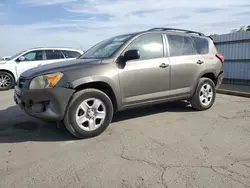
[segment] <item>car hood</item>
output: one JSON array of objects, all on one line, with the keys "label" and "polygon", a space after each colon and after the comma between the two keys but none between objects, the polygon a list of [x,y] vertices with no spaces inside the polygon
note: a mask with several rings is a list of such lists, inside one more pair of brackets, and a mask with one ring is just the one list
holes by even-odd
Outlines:
[{"label": "car hood", "polygon": [[59,62],[53,63],[33,68],[26,71],[21,74],[21,77],[30,78],[31,78],[44,74],[48,74],[56,72],[62,72],[71,69],[76,69],[83,68],[88,66],[92,66],[96,64],[100,64],[102,60],[98,59],[72,59],[74,60],[70,60]]}]

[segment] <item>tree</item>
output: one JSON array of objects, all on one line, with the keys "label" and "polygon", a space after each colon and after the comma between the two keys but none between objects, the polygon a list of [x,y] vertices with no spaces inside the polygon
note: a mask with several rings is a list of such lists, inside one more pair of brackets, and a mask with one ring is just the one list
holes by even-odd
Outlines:
[{"label": "tree", "polygon": [[245,26],[244,26],[240,27],[241,28],[237,31],[240,32],[244,32],[245,30]]},{"label": "tree", "polygon": [[246,31],[250,31],[250,25],[248,25]]},{"label": "tree", "polygon": [[230,34],[231,33],[242,32],[246,31],[250,31],[250,25],[246,26],[248,27],[242,26],[238,29],[235,29],[231,30]]}]

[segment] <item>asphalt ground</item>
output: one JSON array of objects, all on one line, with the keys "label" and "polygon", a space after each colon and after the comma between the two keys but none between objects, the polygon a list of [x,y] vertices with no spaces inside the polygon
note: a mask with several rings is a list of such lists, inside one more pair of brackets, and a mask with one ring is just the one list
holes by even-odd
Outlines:
[{"label": "asphalt ground", "polygon": [[0,92],[0,188],[26,188],[30,187],[43,188],[67,187],[72,188],[140,188],[180,188],[184,187],[237,188],[250,187],[250,98],[237,97],[233,96],[218,94],[214,105],[210,110],[201,112],[194,111],[187,103],[183,102],[168,103],[144,108],[139,108],[119,113],[114,118],[113,122],[104,133],[95,138],[79,140],[74,138],[64,129],[57,129],[55,124],[43,122],[27,116],[13,103],[13,91]]}]

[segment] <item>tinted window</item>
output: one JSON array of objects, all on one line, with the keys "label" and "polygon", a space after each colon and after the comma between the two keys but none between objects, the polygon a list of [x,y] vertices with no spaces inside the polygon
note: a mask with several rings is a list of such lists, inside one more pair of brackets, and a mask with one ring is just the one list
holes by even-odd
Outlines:
[{"label": "tinted window", "polygon": [[66,58],[75,58],[80,56],[81,54],[78,52],[74,51],[70,51],[62,50],[62,52]]},{"label": "tinted window", "polygon": [[48,50],[44,51],[46,52],[46,59],[48,60],[59,59],[63,59],[64,57],[60,50]]},{"label": "tinted window", "polygon": [[170,56],[175,56],[190,55],[197,54],[197,52],[194,48],[192,39],[190,37],[175,35],[168,35],[168,39],[170,50]]},{"label": "tinted window", "polygon": [[23,61],[36,61],[43,60],[43,51],[37,50],[39,51],[33,51],[29,52],[22,56],[26,59]]},{"label": "tinted window", "polygon": [[140,59],[147,59],[160,58],[164,56],[163,49],[163,43],[161,34],[148,34],[150,35],[145,35],[141,36],[133,41],[128,47],[125,51],[134,49],[139,50],[140,54]]},{"label": "tinted window", "polygon": [[202,54],[207,54],[209,51],[209,47],[208,40],[204,38],[196,37],[192,37],[195,43],[196,48],[199,53]]}]

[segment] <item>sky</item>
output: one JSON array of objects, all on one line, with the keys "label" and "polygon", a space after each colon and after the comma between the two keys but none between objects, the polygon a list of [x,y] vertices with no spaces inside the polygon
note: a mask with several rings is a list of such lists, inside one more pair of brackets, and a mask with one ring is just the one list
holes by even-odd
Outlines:
[{"label": "sky", "polygon": [[232,29],[239,28],[244,25],[250,25],[250,0],[0,0],[0,56],[4,56],[13,55],[18,52],[29,48],[45,46],[62,47],[72,47],[85,50],[100,41],[116,35],[145,30],[155,27],[170,27],[195,30],[205,33],[207,35],[229,33]]}]

